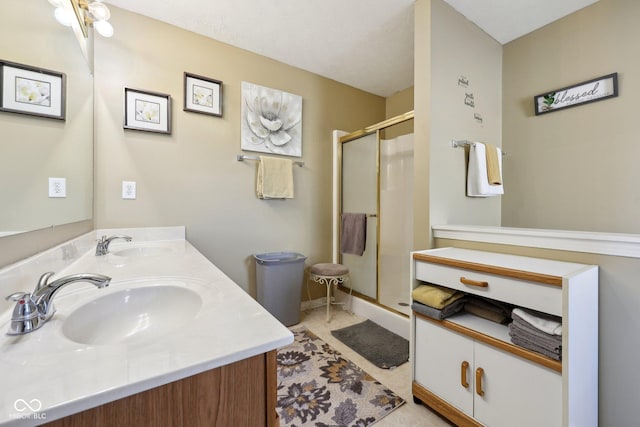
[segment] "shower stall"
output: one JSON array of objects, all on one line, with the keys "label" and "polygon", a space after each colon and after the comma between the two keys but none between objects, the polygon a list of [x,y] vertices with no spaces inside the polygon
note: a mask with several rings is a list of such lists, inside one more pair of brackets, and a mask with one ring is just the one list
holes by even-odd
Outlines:
[{"label": "shower stall", "polygon": [[[336,196],[334,200],[336,217],[334,238],[338,243],[334,245],[335,259],[350,268],[350,282],[355,296],[402,315],[409,316],[409,253],[412,249],[413,237],[413,111],[358,131],[336,138],[335,154],[336,178],[334,185]],[[364,213],[366,217],[366,240],[363,256],[341,253],[339,242],[342,235],[340,218],[343,213]]]}]

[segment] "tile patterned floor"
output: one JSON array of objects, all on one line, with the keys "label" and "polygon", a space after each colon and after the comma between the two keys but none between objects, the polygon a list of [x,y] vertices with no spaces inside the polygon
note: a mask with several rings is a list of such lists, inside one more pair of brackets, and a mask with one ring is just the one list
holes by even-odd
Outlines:
[{"label": "tile patterned floor", "polygon": [[405,399],[408,402],[377,423],[375,427],[449,427],[453,425],[449,423],[422,405],[414,404],[411,391],[411,367],[410,361],[392,370],[380,369],[339,341],[331,335],[331,330],[342,328],[366,320],[339,308],[333,310],[333,316],[329,324],[325,322],[325,306],[303,312],[301,318],[301,323],[292,327],[305,326],[319,337],[382,383]]}]

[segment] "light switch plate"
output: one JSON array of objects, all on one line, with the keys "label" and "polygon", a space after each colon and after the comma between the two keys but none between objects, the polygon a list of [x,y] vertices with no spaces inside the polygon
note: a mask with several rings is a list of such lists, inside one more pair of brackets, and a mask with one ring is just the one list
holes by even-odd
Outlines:
[{"label": "light switch plate", "polygon": [[48,194],[50,198],[66,198],[66,178],[56,178],[50,177],[49,179]]},{"label": "light switch plate", "polygon": [[122,198],[125,199],[136,199],[136,182],[134,181],[122,181]]}]

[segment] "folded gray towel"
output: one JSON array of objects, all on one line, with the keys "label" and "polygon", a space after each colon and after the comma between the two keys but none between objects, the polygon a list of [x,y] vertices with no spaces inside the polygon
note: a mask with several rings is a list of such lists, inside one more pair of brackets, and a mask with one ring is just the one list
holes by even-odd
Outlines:
[{"label": "folded gray towel", "polygon": [[527,341],[539,347],[544,348],[550,351],[555,352],[559,352],[562,346],[562,342],[550,337],[541,337],[535,334],[531,334],[525,330],[520,329],[513,323],[509,325],[509,334],[512,339],[515,337],[516,338]]},{"label": "folded gray towel", "polygon": [[341,221],[342,229],[340,238],[341,242],[341,252],[344,254],[352,254],[362,256],[365,250],[366,242],[366,229],[367,221],[366,214],[360,213],[343,213]]},{"label": "folded gray towel", "polygon": [[427,305],[414,301],[411,306],[412,310],[413,310],[419,313],[437,320],[441,320],[451,316],[461,311],[463,308],[466,301],[464,297],[463,297],[442,308],[443,309],[437,309]]},{"label": "folded gray towel", "polygon": [[510,333],[515,333],[534,341],[538,341],[548,347],[553,348],[562,345],[562,336],[550,334],[544,332],[525,321],[515,316],[513,322],[509,325]]},{"label": "folded gray towel", "polygon": [[531,350],[546,356],[555,360],[561,360],[561,356],[562,352],[560,347],[557,351],[550,351],[549,349],[541,347],[525,339],[516,336],[516,337],[512,336],[511,339],[512,343],[513,343],[529,350]]}]

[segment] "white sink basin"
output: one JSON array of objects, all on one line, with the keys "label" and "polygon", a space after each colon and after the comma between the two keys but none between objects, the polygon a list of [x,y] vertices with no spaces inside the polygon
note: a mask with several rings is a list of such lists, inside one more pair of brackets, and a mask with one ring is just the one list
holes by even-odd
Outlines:
[{"label": "white sink basin", "polygon": [[75,310],[64,321],[62,332],[68,339],[81,344],[99,344],[138,343],[152,340],[179,329],[186,325],[197,315],[202,305],[202,299],[196,292],[183,287],[171,285],[156,285],[122,290],[94,299]]},{"label": "white sink basin", "polygon": [[114,248],[109,252],[113,255],[123,257],[145,257],[161,255],[169,253],[174,251],[173,247],[168,246],[146,245],[142,245],[140,246],[134,246],[118,249],[120,248]]}]

